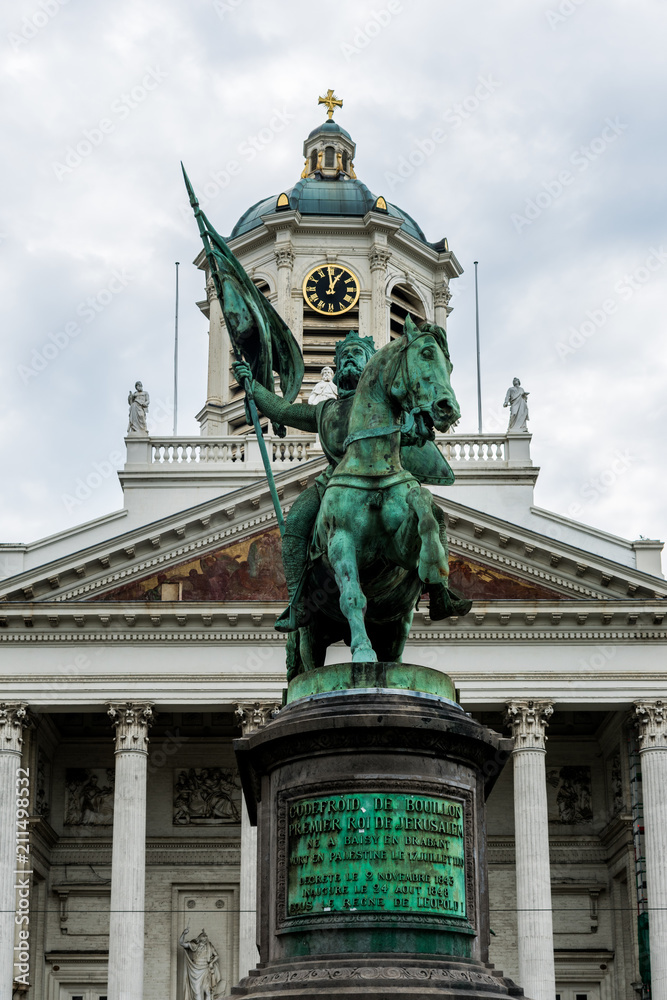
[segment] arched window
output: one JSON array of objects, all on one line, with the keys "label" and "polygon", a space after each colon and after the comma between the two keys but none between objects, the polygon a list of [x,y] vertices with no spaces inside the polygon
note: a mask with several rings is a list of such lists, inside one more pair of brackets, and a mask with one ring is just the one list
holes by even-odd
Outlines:
[{"label": "arched window", "polygon": [[313,149],[310,156],[310,170],[315,172],[317,165],[317,161],[318,155],[316,149]]},{"label": "arched window", "polygon": [[327,167],[333,168],[335,164],[335,151],[333,146],[327,146],[325,149],[324,166]]},{"label": "arched window", "polygon": [[348,153],[345,151],[343,151],[342,156],[342,162],[343,170],[348,173]]},{"label": "arched window", "polygon": [[417,326],[425,321],[426,317],[423,304],[416,292],[406,283],[399,283],[393,286],[390,295],[390,335],[392,339],[401,336],[403,332],[403,326],[406,317],[409,313]]}]

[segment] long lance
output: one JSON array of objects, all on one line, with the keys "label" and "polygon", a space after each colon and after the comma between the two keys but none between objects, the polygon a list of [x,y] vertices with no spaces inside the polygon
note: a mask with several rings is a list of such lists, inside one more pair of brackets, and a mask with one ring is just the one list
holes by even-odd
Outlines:
[{"label": "long lance", "polygon": [[[281,536],[285,535],[285,523],[275,483],[252,389],[252,379],[245,378],[242,386],[244,390],[248,408],[257,439]],[[182,162],[181,163],[184,179],[202,240],[218,300],[224,313],[224,294],[222,281],[215,256],[212,249],[206,224],[197,199]],[[230,340],[236,361],[241,362],[243,358],[230,331]]]}]

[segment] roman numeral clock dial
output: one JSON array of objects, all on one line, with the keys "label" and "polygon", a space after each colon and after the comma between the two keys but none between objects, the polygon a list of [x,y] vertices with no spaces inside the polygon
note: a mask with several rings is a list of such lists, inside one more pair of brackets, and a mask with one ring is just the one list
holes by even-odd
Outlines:
[{"label": "roman numeral clock dial", "polygon": [[360,290],[359,279],[347,268],[340,265],[325,264],[312,269],[306,277],[303,284],[303,293],[305,301],[314,310],[324,316],[337,316],[345,313],[354,307],[358,301]]}]

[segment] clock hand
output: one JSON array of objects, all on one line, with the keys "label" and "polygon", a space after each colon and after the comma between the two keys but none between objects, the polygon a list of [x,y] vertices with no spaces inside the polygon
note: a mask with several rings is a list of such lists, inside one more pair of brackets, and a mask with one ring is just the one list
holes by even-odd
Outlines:
[{"label": "clock hand", "polygon": [[329,289],[327,290],[327,294],[333,294],[334,285],[335,283],[332,277],[332,267],[328,266],[327,268],[329,276]]}]

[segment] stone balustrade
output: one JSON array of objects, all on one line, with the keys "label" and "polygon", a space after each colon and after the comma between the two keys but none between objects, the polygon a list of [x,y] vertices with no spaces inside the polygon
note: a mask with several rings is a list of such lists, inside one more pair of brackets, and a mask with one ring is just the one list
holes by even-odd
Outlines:
[{"label": "stone balustrade", "polygon": [[[176,467],[212,465],[219,467],[247,466],[253,464],[259,456],[255,433],[243,436],[174,438],[132,436],[127,438],[128,454],[128,466],[150,466],[152,471],[159,472],[161,468],[172,470]],[[436,434],[436,443],[449,463],[455,467],[530,465],[530,435],[520,434],[507,435],[479,434]],[[315,434],[302,434],[281,438],[268,434],[265,439],[272,465],[283,468],[321,457],[322,452]]]},{"label": "stone balustrade", "polygon": [[149,445],[151,452],[150,464],[211,463],[235,463],[244,461],[246,446],[245,438],[230,436],[223,438],[194,437],[190,439],[174,438],[149,438]]},{"label": "stone balustrade", "polygon": [[[252,466],[260,460],[259,450],[254,433],[246,436],[206,437],[151,437],[131,436],[127,438],[127,468],[149,468],[152,473],[194,470],[194,467],[245,468]],[[315,434],[283,437],[266,436],[265,440],[271,463],[278,468],[286,468],[322,455]]]}]

